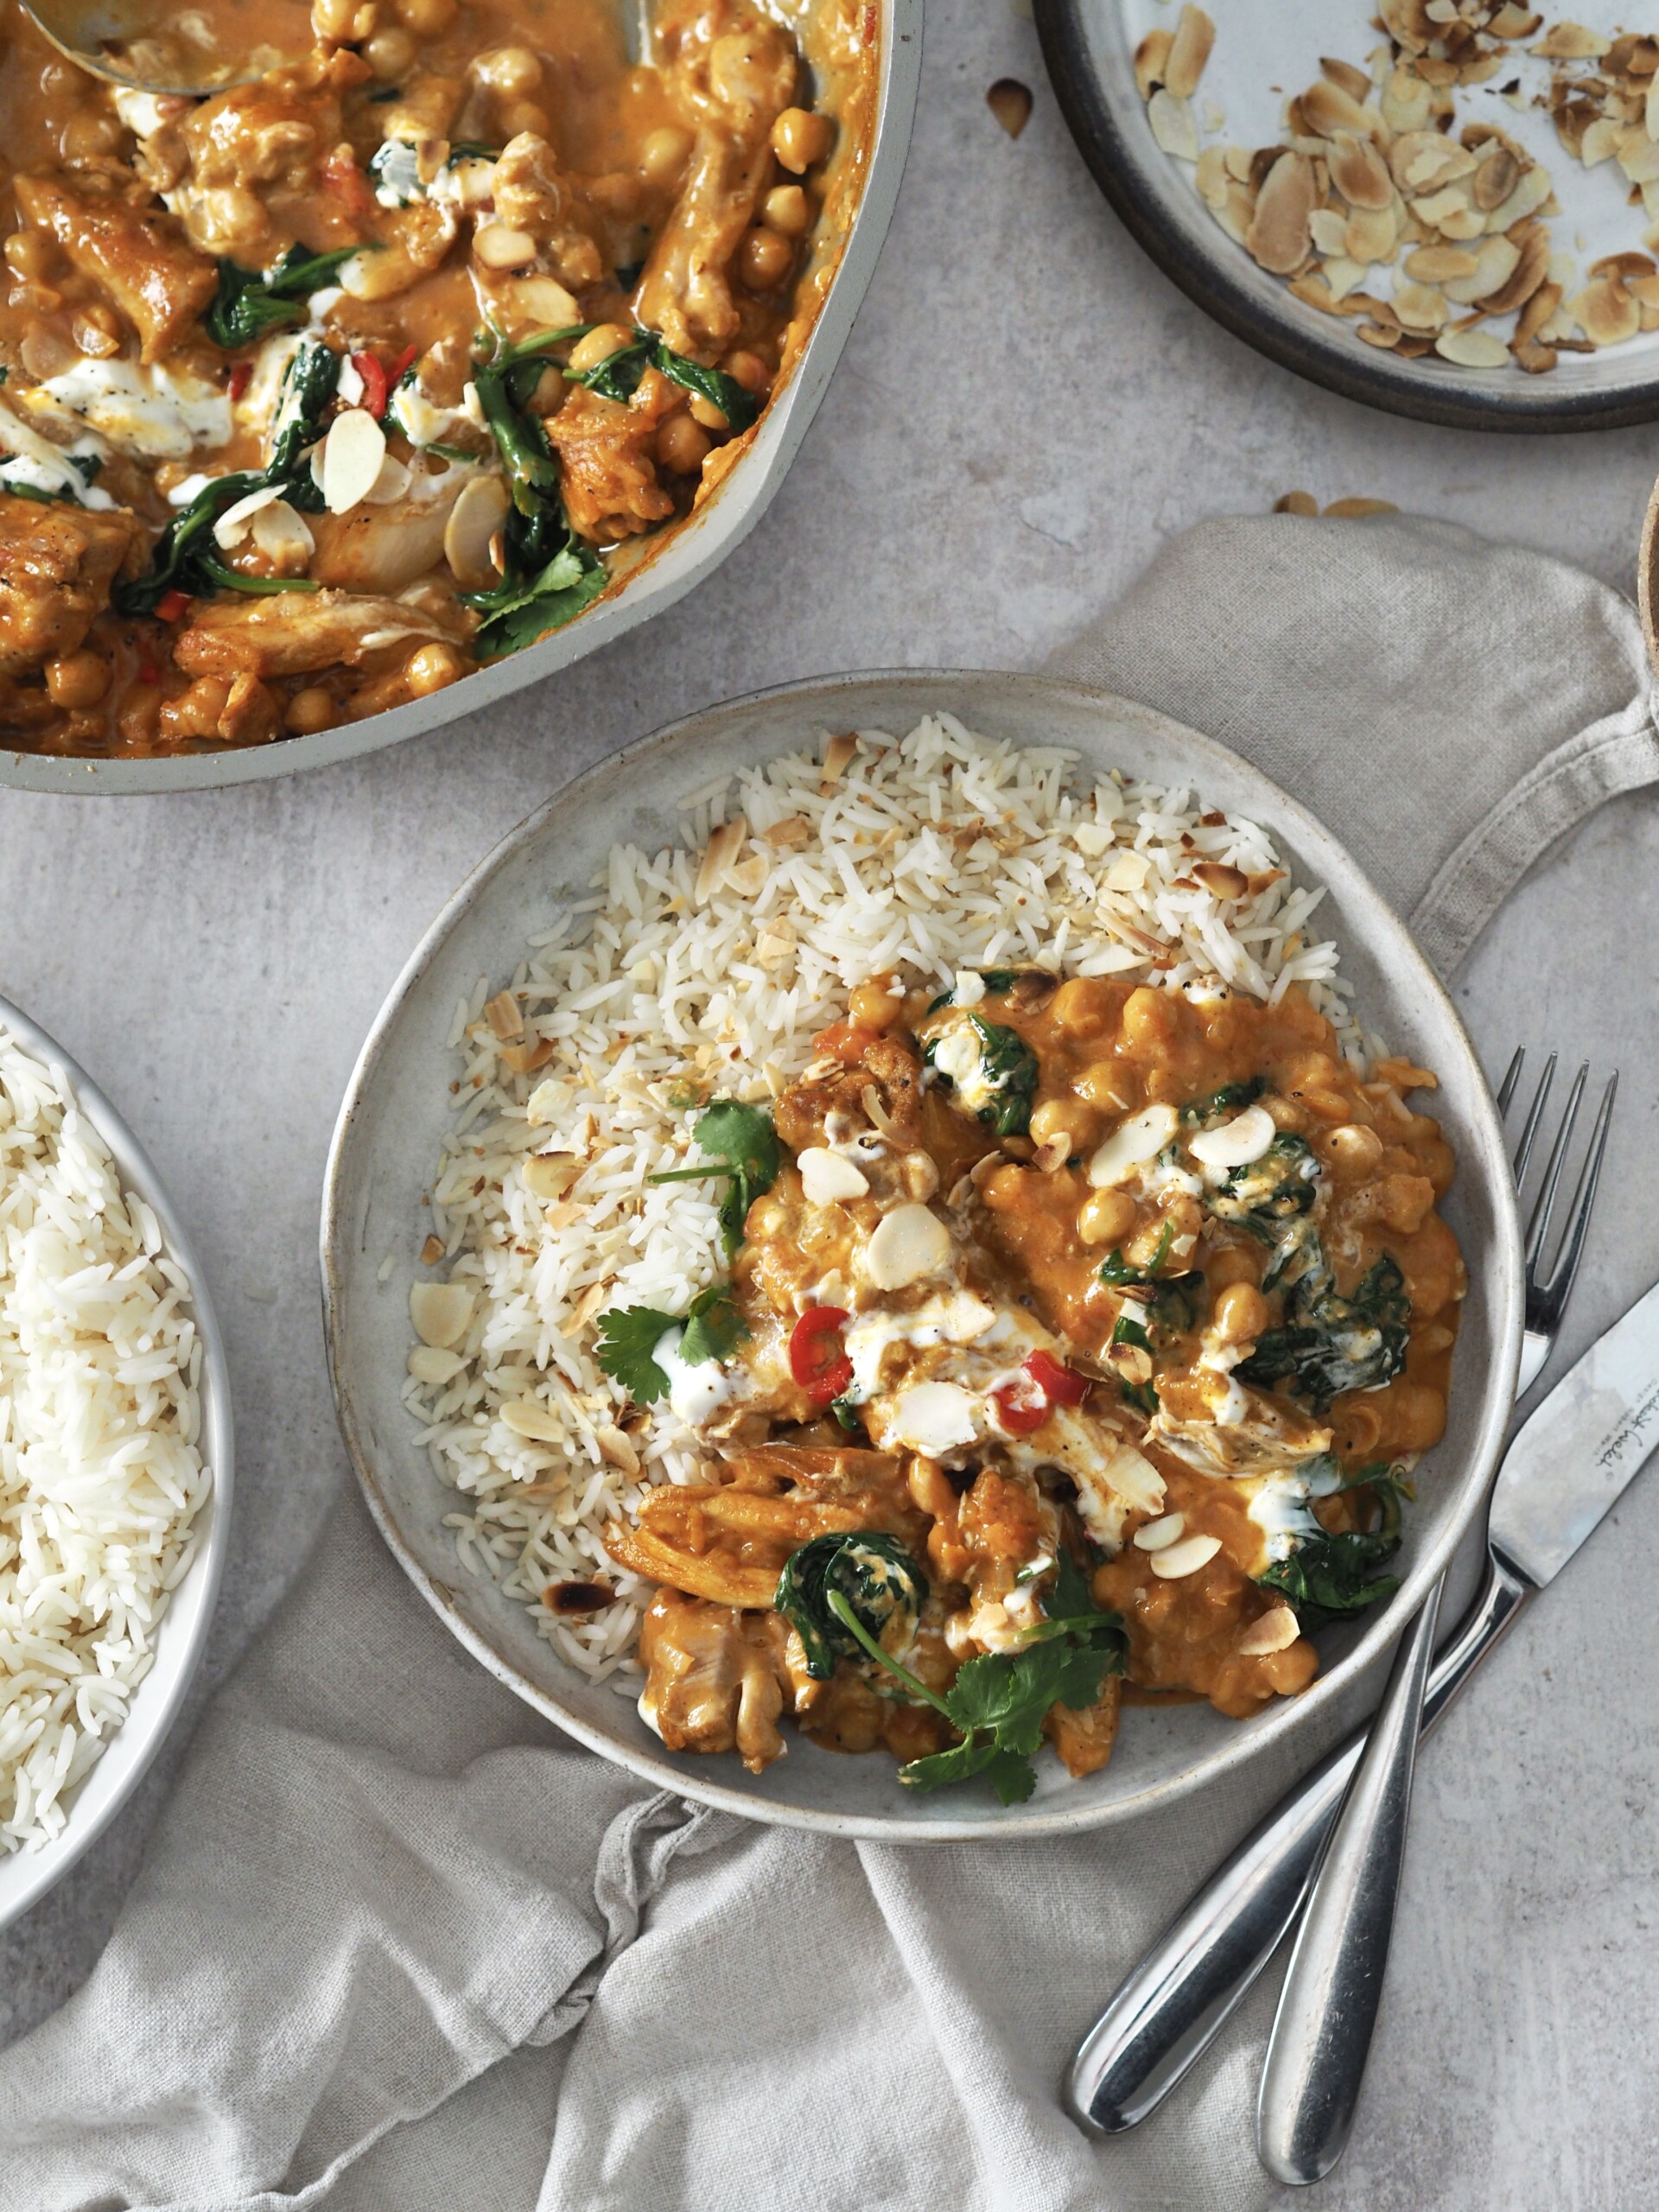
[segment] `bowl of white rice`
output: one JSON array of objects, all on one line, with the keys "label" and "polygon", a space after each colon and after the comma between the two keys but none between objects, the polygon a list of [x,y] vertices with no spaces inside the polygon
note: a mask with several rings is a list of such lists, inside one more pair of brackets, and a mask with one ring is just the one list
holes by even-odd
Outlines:
[{"label": "bowl of white rice", "polygon": [[224,1353],[198,1262],[151,1164],[109,1101],[49,1035],[0,998],[0,1927],[21,1914],[65,1872],[117,1815],[176,1717],[208,1633],[228,1539],[232,1460],[230,1393]]},{"label": "bowl of white rice", "polygon": [[[443,909],[394,988],[363,1050],[336,1127],[325,1197],[321,1254],[329,1356],[341,1424],[370,1507],[398,1560],[456,1637],[496,1675],[581,1741],[658,1784],[760,1820],[901,1842],[1056,1834],[1133,1817],[1295,1738],[1307,1754],[1352,1711],[1359,1675],[1397,1634],[1478,1511],[1503,1438],[1520,1337],[1519,1253],[1512,1192],[1490,1091],[1454,1009],[1403,926],[1326,830],[1286,793],[1222,747],[1134,703],[1054,678],[908,671],[794,685],[715,709],[648,738],[574,781],[501,843]],[[687,1113],[711,1095],[766,1104],[803,1072],[817,1033],[845,1016],[851,990],[877,974],[943,987],[960,969],[1024,963],[1085,976],[1139,970],[1172,989],[1213,978],[1266,1001],[1295,984],[1332,1020],[1351,1058],[1401,1052],[1440,1075],[1434,1108],[1459,1163],[1446,1213],[1470,1272],[1445,1441],[1423,1462],[1392,1602],[1321,1637],[1323,1670],[1309,1689],[1241,1724],[1198,1704],[1134,1710],[1108,1767],[1076,1782],[1050,1761],[1030,1799],[1006,1808],[969,1789],[918,1801],[884,1757],[839,1755],[791,1732],[787,1755],[751,1777],[731,1758],[669,1752],[640,1717],[636,1636],[652,1588],[618,1572],[603,1533],[653,1485],[697,1478],[700,1440],[662,1406],[645,1422],[595,1360],[595,1320],[613,1306],[684,1305],[721,1272],[716,1189],[648,1179],[683,1157]],[[1224,907],[1190,872],[1202,856],[1265,886]],[[572,1618],[555,1608],[557,1590],[588,1580],[609,1586],[613,1602]],[[566,1165],[558,1191],[525,1161],[556,1141]]]}]

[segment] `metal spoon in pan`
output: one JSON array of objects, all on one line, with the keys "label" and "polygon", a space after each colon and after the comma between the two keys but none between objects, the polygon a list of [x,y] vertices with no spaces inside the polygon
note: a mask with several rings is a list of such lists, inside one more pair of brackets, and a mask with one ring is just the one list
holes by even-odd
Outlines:
[{"label": "metal spoon in pan", "polygon": [[314,50],[316,40],[306,0],[228,0],[212,9],[176,9],[163,0],[21,0],[24,11],[59,52],[88,73],[123,88],[162,96],[195,97],[254,81],[270,70],[297,60]]}]

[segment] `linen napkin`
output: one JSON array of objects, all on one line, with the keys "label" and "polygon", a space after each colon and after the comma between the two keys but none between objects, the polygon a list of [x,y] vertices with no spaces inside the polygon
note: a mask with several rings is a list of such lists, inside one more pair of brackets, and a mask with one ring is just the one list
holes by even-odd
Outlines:
[{"label": "linen napkin", "polygon": [[[1254,2158],[1249,2115],[1273,1999],[1262,1986],[1158,2117],[1131,2137],[1095,2145],[1062,2118],[1055,2084],[1079,2032],[1189,1890],[1286,1786],[1307,1747],[1270,1751],[1244,1776],[1164,1815],[1069,1842],[919,1850],[826,1842],[717,1815],[648,1788],[564,1738],[473,1664],[407,1585],[349,1486],[286,1604],[208,1713],[110,1944],[79,1995],[0,2059],[0,2212],[873,2212],[942,2202],[974,2212],[1260,2207],[1271,2192]],[[1332,824],[1448,974],[1533,859],[1603,798],[1659,777],[1649,680],[1633,609],[1587,575],[1436,523],[1224,519],[1180,537],[1056,667],[1155,706],[1247,754]]]}]

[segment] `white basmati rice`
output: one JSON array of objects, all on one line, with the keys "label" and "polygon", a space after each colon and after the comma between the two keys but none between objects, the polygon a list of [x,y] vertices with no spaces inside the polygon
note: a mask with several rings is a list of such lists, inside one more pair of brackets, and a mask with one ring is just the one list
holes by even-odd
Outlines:
[{"label": "white basmati rice", "polygon": [[[535,937],[508,986],[525,1026],[507,1052],[546,1040],[538,1070],[515,1073],[486,1011],[500,986],[486,978],[456,1008],[446,1043],[460,1055],[459,1109],[429,1197],[442,1273],[474,1294],[470,1320],[451,1348],[416,1345],[404,1395],[436,1476],[457,1495],[448,1522],[466,1567],[495,1575],[570,1665],[633,1695],[639,1670],[630,1656],[647,1586],[619,1572],[601,1541],[607,1522],[635,1509],[645,1485],[695,1475],[698,1443],[664,1407],[625,1415],[626,1395],[594,1362],[594,1316],[607,1306],[644,1303],[676,1312],[721,1271],[713,1182],[648,1185],[651,1173],[685,1163],[696,1109],[710,1096],[766,1100],[804,1070],[814,1033],[843,1016],[855,984],[893,971],[906,988],[947,986],[957,969],[1029,963],[1066,974],[1122,973],[1202,995],[1225,986],[1271,1001],[1294,981],[1334,1023],[1351,1058],[1363,1058],[1332,943],[1311,941],[1307,925],[1324,893],[1291,883],[1262,826],[1202,810],[1195,794],[1113,777],[1079,780],[1071,753],[990,743],[938,713],[899,741],[876,730],[826,742],[819,760],[792,755],[709,785],[686,800],[684,842],[653,855],[617,847],[592,891]],[[588,1619],[556,1618],[542,1599],[548,1583],[601,1573],[620,1600]],[[569,1154],[569,1187],[551,1203],[525,1188],[521,1163],[536,1151]],[[1218,896],[1191,871],[1205,861],[1233,866],[1254,880],[1243,896]],[[740,821],[705,858],[712,831]]]},{"label": "white basmati rice", "polygon": [[0,1853],[43,1845],[65,1829],[73,1793],[125,1719],[131,1694],[152,1665],[156,1628],[193,1554],[192,1526],[211,1485],[198,1448],[200,1350],[188,1280],[164,1249],[155,1215],[137,1195],[124,1192],[107,1148],[50,1071],[0,1027]]}]

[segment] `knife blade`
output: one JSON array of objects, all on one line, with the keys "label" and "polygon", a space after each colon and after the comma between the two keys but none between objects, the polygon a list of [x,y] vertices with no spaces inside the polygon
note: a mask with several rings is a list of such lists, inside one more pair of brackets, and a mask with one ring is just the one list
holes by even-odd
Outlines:
[{"label": "knife blade", "polygon": [[1494,1487],[1488,1529],[1492,1548],[1537,1589],[1548,1584],[1592,1533],[1659,1444],[1659,1287],[1656,1283],[1589,1348],[1524,1423],[1509,1446]]}]

